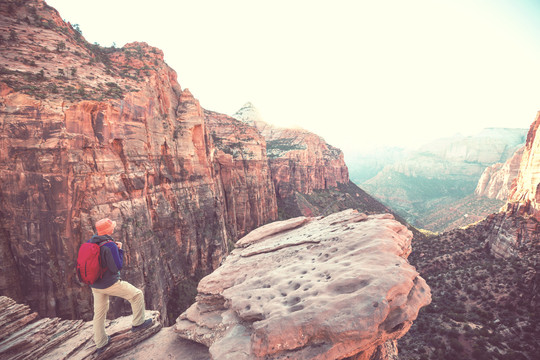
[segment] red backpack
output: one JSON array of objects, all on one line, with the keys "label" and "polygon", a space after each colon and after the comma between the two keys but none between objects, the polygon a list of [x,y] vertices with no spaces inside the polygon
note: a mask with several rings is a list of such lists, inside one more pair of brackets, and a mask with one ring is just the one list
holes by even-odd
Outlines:
[{"label": "red backpack", "polygon": [[93,284],[102,277],[106,270],[107,269],[102,266],[100,253],[101,247],[111,241],[107,241],[100,245],[89,242],[82,244],[78,252],[77,265],[77,273],[79,280],[89,285]]}]

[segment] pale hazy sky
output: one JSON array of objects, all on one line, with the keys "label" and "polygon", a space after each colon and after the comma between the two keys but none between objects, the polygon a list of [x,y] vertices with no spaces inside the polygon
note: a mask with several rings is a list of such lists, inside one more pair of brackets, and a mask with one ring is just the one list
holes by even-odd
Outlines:
[{"label": "pale hazy sky", "polygon": [[282,126],[300,126],[321,135],[330,143],[348,152],[370,145],[413,145],[460,132],[467,135],[486,127],[529,127],[540,107],[540,0],[358,0],[354,1],[280,0],[265,1],[255,0],[143,0],[45,0],[57,10],[66,21],[79,25],[85,38],[100,45],[120,47],[129,42],[143,41],[164,51],[166,61],[177,73],[181,88],[189,88],[204,108],[231,115],[249,100],[259,109],[266,121]]}]

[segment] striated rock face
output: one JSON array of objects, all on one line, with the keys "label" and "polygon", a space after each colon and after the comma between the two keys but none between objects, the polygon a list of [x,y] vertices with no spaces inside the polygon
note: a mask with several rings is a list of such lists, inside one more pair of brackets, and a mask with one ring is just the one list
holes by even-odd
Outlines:
[{"label": "striated rock face", "polygon": [[351,209],[325,217],[319,218],[301,217],[269,224],[255,230],[237,242],[238,248],[228,256],[222,266],[199,282],[197,302],[178,318],[175,329],[182,337],[202,343],[209,347],[213,359],[376,359],[388,358],[387,354],[396,353],[393,341],[406,333],[421,307],[430,303],[430,289],[406,259],[411,250],[411,232],[387,214],[367,216]]},{"label": "striated rock face", "polygon": [[485,169],[478,182],[475,192],[476,195],[499,200],[505,201],[508,199],[512,186],[513,181],[517,176],[519,171],[520,165],[524,150],[523,146],[510,158],[504,163],[497,163]]},{"label": "striated rock face", "polygon": [[486,221],[488,225],[487,240],[491,253],[499,257],[522,257],[524,250],[540,245],[540,143],[540,139],[537,135],[540,125],[540,112],[530,128],[525,146],[522,150],[522,155],[516,154],[509,164],[504,164],[509,169],[519,164],[517,177],[513,180],[506,205],[502,208],[500,213],[488,217]]},{"label": "striated rock face", "polygon": [[503,212],[498,214],[492,214],[483,221],[485,238],[491,253],[495,256],[509,258],[507,257],[520,256],[521,251],[535,245],[540,244],[540,222],[532,218],[523,217],[516,214]]},{"label": "striated rock face", "polygon": [[238,239],[253,229],[266,223],[277,219],[277,203],[266,152],[266,143],[264,138],[255,128],[233,118],[222,114],[205,110],[205,120],[216,149],[213,155],[215,172],[220,180],[223,191],[227,217],[227,227],[233,239]]},{"label": "striated rock face", "polygon": [[[252,158],[229,157],[213,144],[207,121],[215,125],[213,135],[223,131],[216,116],[209,116],[187,89],[182,90],[176,79],[176,74],[163,60],[163,52],[144,43],[131,43],[120,49],[88,44],[80,33],[64,22],[56,11],[40,0],[22,2],[13,0],[0,2],[0,59],[0,270],[0,293],[29,304],[43,316],[88,319],[92,315],[90,290],[76,282],[74,269],[78,246],[93,234],[93,224],[102,217],[110,217],[118,223],[114,236],[123,242],[126,256],[122,277],[144,290],[147,306],[160,311],[165,321],[173,320],[187,307],[199,279],[217,267],[227,253],[227,242],[276,217],[275,200],[266,198],[272,189],[259,140],[238,139],[254,153]],[[125,302],[114,300],[109,315],[127,314],[131,311]],[[245,197],[224,198],[246,192]]]},{"label": "striated rock face", "polygon": [[540,221],[540,130],[540,111],[532,124],[528,133],[526,142],[519,169],[519,173],[515,182],[512,187],[508,201],[507,210],[533,216]]},{"label": "striated rock face", "polygon": [[263,121],[259,112],[251,103],[247,103],[237,112],[232,116],[256,128],[264,136],[267,146],[267,153],[279,208],[283,209],[293,206],[297,208],[300,214],[308,216],[318,215],[316,208],[307,204],[303,204],[303,200],[298,198],[298,194],[310,194],[317,190],[325,190],[337,187],[341,184],[349,184],[349,178],[348,171],[342,151],[328,144],[321,137],[306,130],[298,128],[292,129],[275,127]]},{"label": "striated rock face", "polygon": [[99,354],[93,342],[92,322],[85,322],[81,320],[63,320],[56,318],[44,318],[38,319],[37,313],[32,313],[28,306],[19,304],[7,297],[0,296],[0,358],[14,360],[40,359],[45,360],[75,359],[100,360],[109,359],[118,354],[124,352],[140,342],[160,331],[161,327],[159,311],[147,311],[146,318],[152,318],[154,322],[152,326],[135,332],[131,331],[131,316],[119,318],[113,321],[106,321],[106,330],[111,339],[106,350]]}]

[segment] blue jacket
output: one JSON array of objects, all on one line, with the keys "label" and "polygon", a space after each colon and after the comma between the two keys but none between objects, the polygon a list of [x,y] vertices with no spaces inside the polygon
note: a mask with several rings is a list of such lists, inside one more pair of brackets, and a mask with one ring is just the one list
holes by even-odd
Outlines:
[{"label": "blue jacket", "polygon": [[111,236],[107,235],[97,236],[99,235],[95,235],[88,241],[90,242],[99,244],[105,241],[111,240],[113,242],[109,242],[102,246],[101,245],[100,253],[102,265],[107,269],[101,279],[98,279],[94,284],[90,285],[92,288],[101,289],[107,288],[111,286],[121,279],[120,272],[123,266],[123,250],[118,248]]}]

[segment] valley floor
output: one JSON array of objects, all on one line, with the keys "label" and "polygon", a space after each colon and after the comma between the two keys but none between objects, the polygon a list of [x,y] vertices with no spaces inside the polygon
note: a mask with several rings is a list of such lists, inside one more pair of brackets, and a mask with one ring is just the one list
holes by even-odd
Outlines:
[{"label": "valley floor", "polygon": [[433,303],[422,310],[410,330],[399,342],[399,356],[401,360],[454,359],[537,359],[540,352],[540,304],[538,291],[540,267],[540,246],[530,247],[521,252],[522,258],[498,259],[491,255],[482,238],[482,224],[464,230],[456,230],[437,236],[413,239],[413,252],[409,257],[410,263],[414,265],[431,288]]}]

